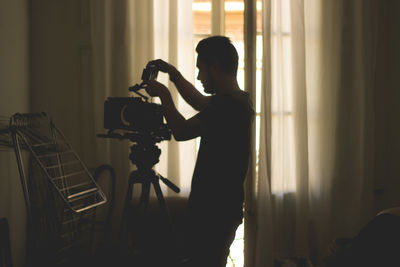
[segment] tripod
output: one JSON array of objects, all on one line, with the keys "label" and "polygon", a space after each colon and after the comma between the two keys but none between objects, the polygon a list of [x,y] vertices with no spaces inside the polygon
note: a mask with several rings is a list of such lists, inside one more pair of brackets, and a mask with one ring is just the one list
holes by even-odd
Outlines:
[{"label": "tripod", "polygon": [[[126,133],[123,135],[115,133],[109,133],[106,135],[98,135],[99,137],[116,138],[121,140],[128,139],[135,143],[130,147],[131,151],[129,158],[132,163],[136,165],[137,169],[131,172],[129,176],[129,183],[124,205],[124,209],[121,224],[121,235],[126,234],[128,238],[128,248],[136,257],[144,252],[140,251],[140,246],[147,247],[143,243],[149,242],[145,237],[141,236],[144,225],[141,225],[140,219],[143,222],[146,215],[150,198],[150,190],[152,185],[155,192],[160,210],[167,220],[166,224],[172,241],[174,242],[173,246],[169,245],[169,250],[166,255],[172,261],[177,261],[176,251],[172,251],[177,247],[173,225],[160,185],[160,180],[171,189],[178,194],[181,190],[174,184],[166,178],[157,173],[153,169],[154,165],[158,163],[161,151],[156,145],[157,139],[153,138],[150,134]],[[139,202],[136,208],[131,204],[132,200],[135,184],[141,184],[141,192]],[[151,243],[148,247],[153,245]]]}]

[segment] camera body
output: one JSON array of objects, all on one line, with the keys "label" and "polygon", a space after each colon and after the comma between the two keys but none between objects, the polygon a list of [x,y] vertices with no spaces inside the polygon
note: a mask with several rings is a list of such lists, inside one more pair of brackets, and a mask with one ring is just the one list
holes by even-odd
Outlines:
[{"label": "camera body", "polygon": [[164,122],[161,105],[144,101],[141,97],[108,97],[104,104],[104,129],[114,130],[119,129],[155,136],[159,140],[169,140],[171,136],[169,129]]},{"label": "camera body", "polygon": [[[141,97],[108,97],[104,103],[104,128],[109,130],[108,135],[101,135],[101,137],[120,138],[128,138],[132,141],[145,140],[151,140],[157,142],[171,139],[171,132],[164,120],[162,108],[160,104],[148,102],[148,98],[144,95],[143,95],[137,91],[144,88],[145,81],[153,80],[157,78],[158,72],[157,66],[148,64],[144,70],[143,68],[142,77],[143,82],[131,87],[128,89]],[[115,130],[124,130],[129,132],[122,136],[119,134],[112,132]]]}]

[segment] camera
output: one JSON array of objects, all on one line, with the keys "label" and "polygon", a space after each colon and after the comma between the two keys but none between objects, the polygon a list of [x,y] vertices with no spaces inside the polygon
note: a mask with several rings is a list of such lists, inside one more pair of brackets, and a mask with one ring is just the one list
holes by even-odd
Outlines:
[{"label": "camera", "polygon": [[162,113],[161,105],[154,103],[150,103],[142,99],[142,97],[109,97],[104,103],[104,128],[112,131],[118,129],[134,132],[141,134],[145,134],[153,136],[158,140],[169,140],[171,136],[170,130],[164,122],[163,111]]},{"label": "camera", "polygon": [[129,90],[140,96],[138,97],[108,97],[104,104],[104,128],[109,130],[108,138],[119,134],[112,135],[113,130],[125,130],[131,132],[130,136],[148,137],[158,142],[164,140],[170,140],[171,136],[171,132],[167,125],[164,122],[163,112],[160,104],[148,102],[148,98],[136,91],[143,88],[146,81],[156,79],[159,71],[155,65],[149,65],[143,70],[142,77],[143,82],[130,87]]}]

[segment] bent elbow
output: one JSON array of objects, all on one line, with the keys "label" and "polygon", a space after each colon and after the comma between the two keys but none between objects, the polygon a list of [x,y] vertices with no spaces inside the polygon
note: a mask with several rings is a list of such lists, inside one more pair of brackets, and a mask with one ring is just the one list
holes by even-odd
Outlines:
[{"label": "bent elbow", "polygon": [[186,121],[178,127],[177,126],[173,127],[171,127],[172,135],[173,135],[175,140],[178,141],[185,141],[190,140],[199,136],[200,136],[200,124],[195,122],[197,121],[196,117]]},{"label": "bent elbow", "polygon": [[180,133],[173,133],[173,136],[176,141],[181,142],[179,141],[184,141],[186,140],[182,134]]},{"label": "bent elbow", "polygon": [[174,139],[179,142],[182,141],[186,141],[191,139],[195,137],[189,130],[185,130],[185,128],[181,128],[183,129],[176,129],[173,131],[172,132]]}]

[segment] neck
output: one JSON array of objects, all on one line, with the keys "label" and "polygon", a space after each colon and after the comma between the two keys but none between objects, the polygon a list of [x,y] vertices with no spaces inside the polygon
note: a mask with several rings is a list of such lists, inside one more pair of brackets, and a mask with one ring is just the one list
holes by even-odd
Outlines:
[{"label": "neck", "polygon": [[216,86],[215,88],[216,94],[221,94],[228,93],[234,91],[240,90],[237,80],[235,76],[227,75],[221,75],[217,80]]}]

